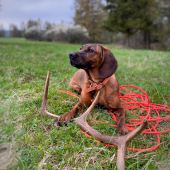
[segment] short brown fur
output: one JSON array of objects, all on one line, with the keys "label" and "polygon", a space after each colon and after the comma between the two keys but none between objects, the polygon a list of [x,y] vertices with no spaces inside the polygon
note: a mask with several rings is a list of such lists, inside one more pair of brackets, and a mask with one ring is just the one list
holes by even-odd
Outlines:
[{"label": "short brown fur", "polygon": [[[104,87],[100,91],[99,101],[96,104],[105,106],[116,115],[117,123],[117,133],[124,135],[128,133],[125,123],[125,118],[126,114],[124,109],[120,101],[119,94],[119,84],[114,74],[118,66],[117,61],[112,54],[109,49],[100,44],[87,44],[82,46],[79,52],[70,53],[70,61],[73,66],[81,69],[74,74],[72,78],[70,83],[70,87],[79,93],[80,95],[79,101],[72,110],[65,114],[60,117],[58,121],[59,126],[60,124],[69,122],[71,118],[75,116],[82,110],[87,106],[91,105],[91,100],[92,98],[91,93],[85,93],[84,90],[90,87],[91,83],[95,83],[99,84],[103,82],[104,79],[110,77],[110,79]],[[94,98],[97,95],[97,89],[94,94]]]}]

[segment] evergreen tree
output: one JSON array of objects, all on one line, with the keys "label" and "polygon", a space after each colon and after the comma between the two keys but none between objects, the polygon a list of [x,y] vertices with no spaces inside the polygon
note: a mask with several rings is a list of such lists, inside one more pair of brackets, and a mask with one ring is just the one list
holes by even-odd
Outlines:
[{"label": "evergreen tree", "polygon": [[130,36],[137,32],[139,30],[143,30],[146,34],[146,41],[149,42],[150,32],[152,28],[153,24],[154,21],[157,16],[156,17],[156,12],[155,8],[156,4],[155,0],[106,0],[107,4],[105,8],[108,12],[108,17],[103,26],[106,29],[110,31],[118,32],[122,32],[126,37],[127,41],[126,42],[127,46],[129,46],[129,40]]},{"label": "evergreen tree", "polygon": [[159,11],[160,9],[160,22],[159,27],[157,32],[158,38],[159,39],[162,46],[164,46],[164,48],[169,48],[170,50],[170,45],[165,45],[169,43],[168,41],[168,37],[170,40],[170,1],[168,0],[160,0]]},{"label": "evergreen tree", "polygon": [[5,29],[4,31],[3,26],[4,25],[0,24],[0,37],[5,37]]},{"label": "evergreen tree", "polygon": [[22,37],[21,32],[22,31],[18,30],[17,26],[13,24],[10,24],[10,37]]}]

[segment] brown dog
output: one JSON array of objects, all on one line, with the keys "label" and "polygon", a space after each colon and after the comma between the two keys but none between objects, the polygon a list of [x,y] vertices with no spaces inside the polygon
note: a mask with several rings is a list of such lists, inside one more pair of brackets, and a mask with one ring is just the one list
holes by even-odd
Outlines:
[{"label": "brown dog", "polygon": [[[119,85],[114,74],[117,69],[118,65],[116,60],[113,55],[107,47],[106,49],[103,45],[97,44],[87,44],[83,45],[79,52],[69,53],[70,61],[71,65],[80,69],[82,69],[76,72],[72,78],[70,83],[70,87],[76,91],[81,94],[79,100],[78,104],[70,111],[59,118],[58,122],[59,126],[60,124],[69,122],[71,118],[75,116],[82,110],[87,106],[91,104],[92,97],[95,97],[98,90],[98,87],[92,89],[95,91],[91,91],[90,86],[94,84],[99,85],[101,89],[100,90],[100,94],[99,98],[98,105],[102,105],[105,106],[116,115],[117,123],[117,133],[124,135],[128,133],[125,123],[125,117],[126,113],[120,101],[119,94]],[[110,78],[111,79],[105,79]]]}]

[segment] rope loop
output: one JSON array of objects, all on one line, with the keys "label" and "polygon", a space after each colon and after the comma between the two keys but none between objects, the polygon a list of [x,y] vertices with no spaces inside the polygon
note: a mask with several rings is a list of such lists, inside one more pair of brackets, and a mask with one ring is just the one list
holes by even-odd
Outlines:
[{"label": "rope loop", "polygon": [[[127,123],[126,125],[128,130],[131,131],[135,130],[136,127],[142,124],[143,120],[146,119],[149,123],[149,128],[141,132],[144,134],[152,134],[156,135],[157,140],[157,144],[156,145],[149,148],[144,149],[132,148],[127,148],[127,150],[140,151],[152,151],[158,148],[160,144],[160,134],[166,133],[170,132],[170,129],[160,131],[156,130],[156,129],[159,124],[161,120],[166,120],[170,119],[170,114],[167,116],[161,117],[159,112],[163,111],[170,112],[170,107],[164,105],[153,103],[151,103],[147,94],[143,89],[137,86],[133,85],[124,85],[119,87],[119,90],[122,90],[126,93],[122,93],[125,95],[119,94],[119,95],[121,102],[125,109],[126,110],[138,117],[137,119],[127,119]],[[117,127],[117,126],[113,124],[109,124],[103,121],[99,121],[95,120],[96,121],[92,121],[89,123],[94,123],[94,122],[106,124],[110,126]],[[60,91],[62,92],[75,97],[79,98],[79,97],[72,93],[67,91],[68,92]],[[112,118],[116,123],[116,116],[111,111]],[[92,137],[81,130],[81,132],[87,136],[88,138]],[[106,144],[103,145],[110,147],[114,147],[114,145]],[[139,91],[139,93],[135,93],[128,88],[134,88],[134,92]],[[142,115],[134,113],[138,109],[139,111]],[[96,140],[94,140],[100,143],[102,142]],[[157,115],[152,116],[153,113]]]}]

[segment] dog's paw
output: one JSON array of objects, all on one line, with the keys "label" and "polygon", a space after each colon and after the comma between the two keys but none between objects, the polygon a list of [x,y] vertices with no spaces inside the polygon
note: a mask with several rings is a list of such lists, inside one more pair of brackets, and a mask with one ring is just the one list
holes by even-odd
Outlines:
[{"label": "dog's paw", "polygon": [[117,129],[117,133],[121,135],[125,135],[129,132],[128,131],[126,127],[122,127]]},{"label": "dog's paw", "polygon": [[63,115],[58,119],[57,124],[58,126],[62,127],[64,123],[65,126],[67,126],[68,122],[70,122],[71,117],[68,113]]}]

